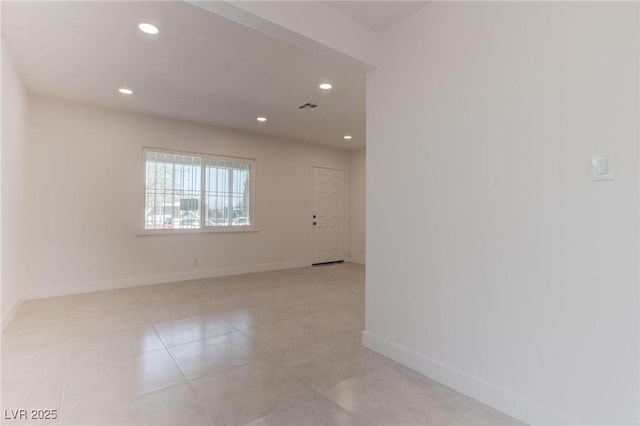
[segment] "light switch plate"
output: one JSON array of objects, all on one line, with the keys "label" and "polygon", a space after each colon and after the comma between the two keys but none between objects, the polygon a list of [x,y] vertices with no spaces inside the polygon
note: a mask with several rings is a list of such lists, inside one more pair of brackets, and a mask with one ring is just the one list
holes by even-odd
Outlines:
[{"label": "light switch plate", "polygon": [[596,181],[609,180],[613,180],[614,176],[614,161],[613,154],[611,153],[609,154],[595,154],[592,156],[591,167],[591,180]]}]

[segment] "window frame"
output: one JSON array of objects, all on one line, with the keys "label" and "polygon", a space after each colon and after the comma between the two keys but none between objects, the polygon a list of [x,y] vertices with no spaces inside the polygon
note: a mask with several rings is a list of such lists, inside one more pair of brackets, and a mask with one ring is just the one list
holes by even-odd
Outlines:
[{"label": "window frame", "polygon": [[[151,147],[144,146],[142,150],[141,185],[141,197],[140,204],[141,212],[139,218],[138,235],[142,236],[149,235],[203,234],[220,233],[253,232],[257,232],[256,219],[256,205],[255,201],[256,175],[257,162],[255,159],[242,157],[221,155],[190,151],[184,151],[171,149]],[[200,195],[199,200],[200,228],[196,229],[146,229],[146,182],[147,152],[155,152],[165,154],[180,155],[200,157],[201,161],[200,180]],[[251,225],[247,226],[222,225],[216,226],[206,226],[205,208],[206,176],[206,164],[207,160],[238,162],[249,164],[250,187],[249,202],[249,216],[251,219]]]}]

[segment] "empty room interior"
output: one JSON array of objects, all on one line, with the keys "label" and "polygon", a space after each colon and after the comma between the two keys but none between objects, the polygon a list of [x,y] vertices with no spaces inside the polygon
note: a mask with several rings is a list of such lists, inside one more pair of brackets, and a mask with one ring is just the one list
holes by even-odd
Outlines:
[{"label": "empty room interior", "polygon": [[1,22],[1,425],[251,425],[292,426],[337,425],[381,426],[640,425],[640,6],[639,2],[341,1],[1,1]]}]

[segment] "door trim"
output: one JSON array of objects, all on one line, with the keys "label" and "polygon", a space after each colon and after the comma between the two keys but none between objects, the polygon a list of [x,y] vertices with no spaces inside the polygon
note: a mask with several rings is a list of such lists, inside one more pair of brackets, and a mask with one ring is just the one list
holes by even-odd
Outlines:
[{"label": "door trim", "polygon": [[[321,168],[342,171],[345,178],[344,182],[343,199],[344,213],[343,211],[344,223],[343,227],[344,231],[343,241],[344,257],[343,261],[347,263],[347,250],[348,234],[349,230],[348,225],[348,220],[350,213],[347,203],[348,199],[348,192],[350,177],[348,172],[346,166],[340,166],[326,165],[318,163],[311,163],[309,170],[309,189],[310,199],[307,218],[312,218],[313,214],[313,172],[314,168]],[[312,228],[309,228],[309,240],[310,242],[308,250],[309,250],[308,261],[309,266],[313,266],[313,232]]]}]

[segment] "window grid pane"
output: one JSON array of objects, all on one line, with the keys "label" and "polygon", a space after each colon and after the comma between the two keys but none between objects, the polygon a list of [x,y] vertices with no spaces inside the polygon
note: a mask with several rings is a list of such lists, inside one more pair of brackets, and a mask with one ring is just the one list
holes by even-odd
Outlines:
[{"label": "window grid pane", "polygon": [[208,159],[205,163],[205,220],[205,226],[251,226],[250,209],[250,164],[223,160]]},{"label": "window grid pane", "polygon": [[247,227],[252,225],[251,210],[252,165],[251,161],[235,160],[203,155],[204,156],[158,151],[146,151],[145,166],[145,230],[198,229],[205,227]]},{"label": "window grid pane", "polygon": [[202,157],[158,152],[147,152],[146,159],[145,202],[145,229],[199,229],[201,225],[200,205],[201,189],[201,173]]}]

